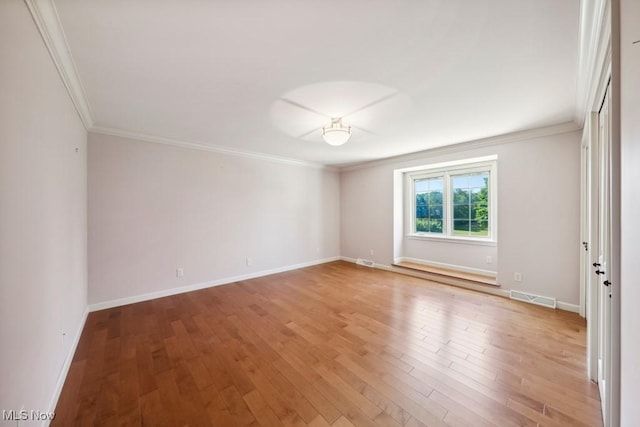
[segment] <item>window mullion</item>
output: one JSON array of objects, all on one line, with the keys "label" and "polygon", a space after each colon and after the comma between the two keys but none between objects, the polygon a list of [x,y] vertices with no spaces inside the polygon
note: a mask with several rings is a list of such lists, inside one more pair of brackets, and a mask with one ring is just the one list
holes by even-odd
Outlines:
[{"label": "window mullion", "polygon": [[445,211],[446,225],[446,229],[444,234],[448,237],[452,234],[451,232],[453,224],[452,220],[453,204],[453,199],[450,194],[451,188],[450,178],[450,174],[447,170],[444,175],[444,187],[445,193],[443,197],[445,200],[446,206]]}]

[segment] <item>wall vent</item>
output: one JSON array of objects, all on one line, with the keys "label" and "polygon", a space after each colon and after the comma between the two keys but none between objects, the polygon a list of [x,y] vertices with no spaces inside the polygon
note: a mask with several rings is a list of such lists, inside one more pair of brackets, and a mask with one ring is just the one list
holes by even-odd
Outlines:
[{"label": "wall vent", "polygon": [[374,267],[374,263],[373,261],[359,258],[356,260],[356,264],[369,267]]},{"label": "wall vent", "polygon": [[525,292],[510,290],[510,298],[516,300],[538,305],[555,309],[556,307],[556,299],[554,298],[542,296],[531,294]]}]

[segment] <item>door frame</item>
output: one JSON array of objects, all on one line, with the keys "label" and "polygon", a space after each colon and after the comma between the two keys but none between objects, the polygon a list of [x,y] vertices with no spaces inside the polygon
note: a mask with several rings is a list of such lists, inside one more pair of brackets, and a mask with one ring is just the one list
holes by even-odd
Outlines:
[{"label": "door frame", "polygon": [[581,242],[587,242],[589,247],[585,257],[583,248],[581,244],[581,301],[585,306],[581,309],[587,320],[587,364],[589,380],[597,381],[597,367],[598,359],[597,354],[598,332],[596,327],[597,323],[597,301],[598,281],[594,280],[592,264],[598,261],[597,252],[593,250],[598,247],[598,231],[597,227],[598,211],[597,203],[599,182],[597,174],[599,162],[599,113],[611,81],[611,63],[609,51],[607,52],[605,62],[598,84],[593,103],[589,108],[583,129],[582,156],[585,156],[585,149],[590,156],[581,163],[581,169],[586,167],[590,170],[581,170],[581,175],[587,180],[584,184],[581,194]]},{"label": "door frame", "polygon": [[611,116],[612,102],[611,85],[608,85],[598,117],[598,153],[597,176],[593,180],[598,182],[598,196],[594,204],[598,206],[598,218],[597,222],[598,238],[598,246],[592,257],[597,257],[597,264],[593,264],[597,269],[598,276],[592,276],[592,286],[597,289],[598,301],[598,383],[604,422],[604,426],[611,426],[611,414],[612,354],[612,319],[613,315],[611,294],[612,286],[610,279],[612,275],[611,269],[615,261],[612,257],[613,234],[612,221],[612,213],[614,209],[612,201],[612,188],[614,171],[612,167],[613,148],[612,135],[612,121]]},{"label": "door frame", "polygon": [[[587,367],[589,380],[597,381],[598,371],[598,338],[597,321],[598,305],[597,284],[593,277],[592,263],[597,261],[597,254],[593,256],[594,251],[598,246],[597,218],[598,214],[597,204],[592,202],[598,198],[598,180],[593,178],[593,170],[597,170],[599,149],[598,144],[598,112],[589,112],[586,118],[581,149],[581,174],[582,178],[581,193],[581,243],[581,285],[581,290],[580,294],[581,302],[580,314],[587,319]],[[587,248],[583,247],[586,242]]]},{"label": "door frame", "polygon": [[597,261],[597,227],[597,213],[593,211],[598,205],[592,202],[598,199],[597,177],[593,173],[598,164],[598,135],[599,129],[598,114],[608,88],[610,89],[611,105],[611,159],[610,164],[611,172],[610,181],[611,212],[611,251],[612,263],[608,268],[610,272],[609,276],[613,284],[611,291],[611,346],[610,381],[607,387],[610,391],[609,405],[607,417],[604,421],[604,426],[615,426],[619,425],[620,409],[620,251],[620,155],[619,120],[619,86],[612,77],[611,44],[609,44],[593,98],[588,110],[584,124],[581,154],[581,181],[584,180],[581,186],[581,241],[589,243],[589,251],[585,254],[584,247],[580,245],[581,254],[580,295],[581,311],[587,319],[587,375],[593,381],[597,381],[598,371],[598,317],[597,319],[599,281],[593,277],[592,263]]}]

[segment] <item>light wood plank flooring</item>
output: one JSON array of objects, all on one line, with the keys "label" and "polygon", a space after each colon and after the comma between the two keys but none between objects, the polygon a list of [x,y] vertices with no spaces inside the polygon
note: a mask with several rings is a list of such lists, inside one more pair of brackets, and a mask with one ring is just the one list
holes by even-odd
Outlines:
[{"label": "light wood plank flooring", "polygon": [[91,425],[170,426],[298,425],[323,426],[598,426],[602,425],[597,387],[586,379],[584,321],[575,314],[552,310],[406,276],[341,262],[337,262],[92,313],[89,315],[57,407],[53,426]]}]

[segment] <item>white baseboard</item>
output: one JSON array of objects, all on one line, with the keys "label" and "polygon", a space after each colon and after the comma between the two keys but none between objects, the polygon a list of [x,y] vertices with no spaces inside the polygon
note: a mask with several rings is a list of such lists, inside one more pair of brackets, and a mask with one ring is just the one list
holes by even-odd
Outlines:
[{"label": "white baseboard", "polygon": [[[79,343],[80,338],[86,322],[89,311],[89,307],[86,307],[83,314],[81,321],[77,329],[72,343],[66,356],[58,377],[52,397],[48,407],[48,412],[51,413],[55,412],[56,407],[63,387],[65,382],[73,359]],[[44,420],[41,425],[45,427],[50,424],[50,420]]]},{"label": "white baseboard", "polygon": [[495,279],[497,276],[497,272],[489,270],[480,269],[457,265],[450,264],[407,257],[399,257],[393,262],[409,262],[427,266],[432,267],[454,270],[474,274],[490,277]]},{"label": "white baseboard", "polygon": [[557,304],[557,308],[563,310],[573,312],[580,314],[580,306],[575,304],[565,303],[566,302],[557,301],[556,306]]},{"label": "white baseboard", "polygon": [[340,260],[342,258],[338,256],[303,263],[254,272],[248,274],[235,276],[204,282],[143,294],[90,304],[88,308],[90,312],[131,304],[193,291],[232,283],[293,270],[331,262]]},{"label": "white baseboard", "polygon": [[[374,263],[374,268],[410,276],[445,284],[481,292],[508,298],[510,293],[506,290],[501,289],[491,286],[485,286],[470,284],[463,281],[452,278],[438,277],[438,280],[434,279],[434,276],[427,273],[423,273],[419,271],[396,267],[378,263]],[[348,257],[340,257],[344,261],[355,263],[355,259]]]},{"label": "white baseboard", "polygon": [[[510,293],[508,289],[495,289],[490,287],[480,286],[458,282],[451,280],[442,279],[434,280],[433,277],[423,273],[406,269],[402,269],[382,264],[375,263],[374,268],[420,278],[472,290],[508,298]],[[557,309],[578,313],[580,312],[578,305],[557,301]],[[357,259],[342,256],[340,259],[347,262],[355,263]],[[406,260],[404,261],[415,262],[408,258],[400,258],[395,261]]]}]

